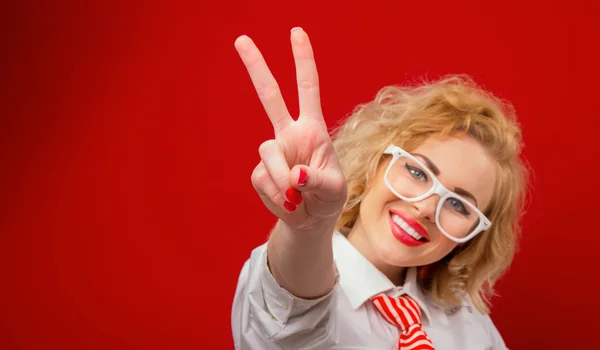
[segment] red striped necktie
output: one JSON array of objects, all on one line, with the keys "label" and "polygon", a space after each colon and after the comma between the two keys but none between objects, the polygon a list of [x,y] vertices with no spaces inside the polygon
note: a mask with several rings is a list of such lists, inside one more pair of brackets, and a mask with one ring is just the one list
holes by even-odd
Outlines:
[{"label": "red striped necktie", "polygon": [[408,349],[413,350],[434,350],[433,344],[424,331],[421,326],[421,311],[417,302],[407,295],[396,297],[390,297],[384,294],[379,294],[371,299],[378,312],[390,323],[400,328],[401,332],[398,348],[402,350]]}]

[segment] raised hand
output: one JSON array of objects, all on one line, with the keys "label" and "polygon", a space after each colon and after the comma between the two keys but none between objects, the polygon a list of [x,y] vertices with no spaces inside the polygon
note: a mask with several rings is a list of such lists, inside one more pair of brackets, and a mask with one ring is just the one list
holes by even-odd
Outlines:
[{"label": "raised hand", "polygon": [[275,138],[264,142],[259,148],[261,160],[252,173],[252,183],[267,208],[291,228],[299,230],[311,230],[323,222],[336,221],[346,200],[346,182],[324,120],[321,108],[318,75],[311,45],[307,34],[300,28],[294,28],[291,33],[291,40],[296,69],[300,112],[299,117],[295,120],[290,116],[277,83],[270,71],[262,55],[252,40],[246,36],[239,37],[234,44],[245,65],[264,108],[274,128]]}]

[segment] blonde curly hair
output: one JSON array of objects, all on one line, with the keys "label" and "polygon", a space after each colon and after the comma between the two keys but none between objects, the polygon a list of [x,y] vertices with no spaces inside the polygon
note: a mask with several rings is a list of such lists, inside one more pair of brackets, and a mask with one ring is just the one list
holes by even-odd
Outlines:
[{"label": "blonde curly hair", "polygon": [[480,234],[468,242],[459,246],[447,257],[430,265],[419,267],[419,284],[424,291],[431,293],[437,304],[444,305],[458,305],[467,293],[477,309],[483,313],[489,313],[490,298],[494,293],[494,284],[511,263],[515,253],[520,229],[519,222],[524,210],[528,180],[528,168],[521,157],[522,135],[512,105],[484,90],[466,75],[452,75],[433,82],[423,82],[413,86],[388,86],[380,90],[373,101],[357,106],[353,112],[332,134],[336,150],[348,184],[348,198],[343,211],[337,223],[337,230],[346,231],[353,226],[358,216],[366,186],[385,157],[382,153],[387,146],[394,144],[408,151],[415,148],[428,138],[467,135],[481,143],[495,162],[498,181],[494,184],[494,193],[491,201],[484,213],[493,223],[490,229]]}]

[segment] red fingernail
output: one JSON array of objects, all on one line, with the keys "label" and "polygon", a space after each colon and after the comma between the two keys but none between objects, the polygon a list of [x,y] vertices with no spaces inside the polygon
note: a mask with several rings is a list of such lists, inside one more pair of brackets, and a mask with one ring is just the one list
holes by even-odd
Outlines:
[{"label": "red fingernail", "polygon": [[295,206],[301,204],[303,199],[302,195],[300,192],[292,187],[290,187],[286,190],[285,194],[286,198],[291,204]]},{"label": "red fingernail", "polygon": [[308,176],[305,170],[304,169],[300,169],[300,174],[298,180],[298,186],[304,186],[307,184]]},{"label": "red fingernail", "polygon": [[286,201],[285,200],[284,205],[285,209],[289,211],[290,212],[294,212],[296,210],[296,206]]}]

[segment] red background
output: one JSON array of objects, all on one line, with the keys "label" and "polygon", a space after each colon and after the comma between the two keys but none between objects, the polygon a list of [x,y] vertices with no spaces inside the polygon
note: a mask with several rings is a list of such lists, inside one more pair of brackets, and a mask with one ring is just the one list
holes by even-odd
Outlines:
[{"label": "red background", "polygon": [[532,202],[526,215],[521,249],[509,273],[497,286],[501,296],[494,299],[493,318],[511,349],[561,349],[585,346],[596,330],[599,239],[596,228],[598,184],[596,173],[599,150],[596,142],[599,12],[597,2],[565,1],[526,2],[368,1],[359,6],[340,2],[213,2],[88,2],[66,1],[41,4],[1,5],[0,102],[0,349],[231,349],[230,308],[239,270],[253,247],[263,243],[274,220],[255,195],[250,180],[260,142],[272,137],[272,130],[232,44],[237,36],[246,33],[255,39],[279,81],[292,111],[297,111],[293,64],[288,29],[302,25],[311,36],[320,72],[324,113],[331,127],[357,104],[371,99],[381,86],[450,73],[466,73],[517,107],[525,134],[525,155],[535,170]]}]

